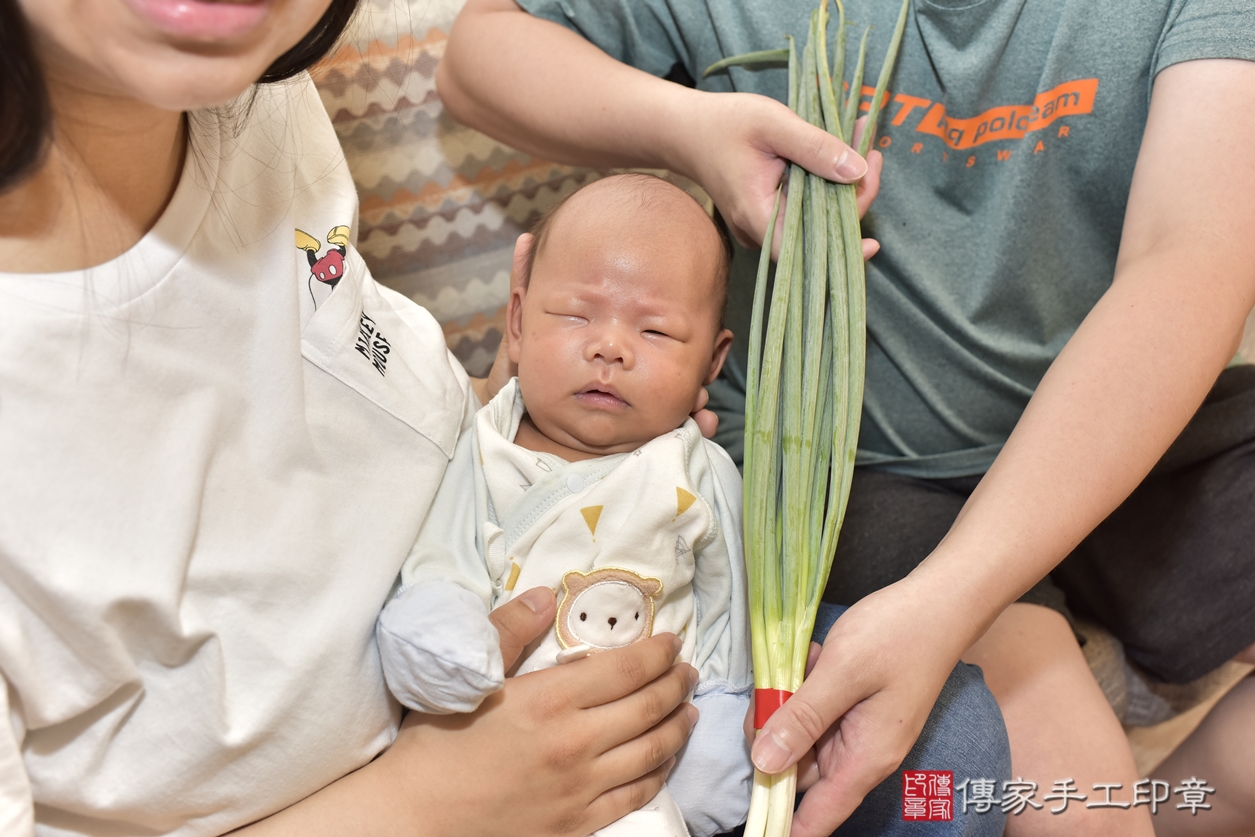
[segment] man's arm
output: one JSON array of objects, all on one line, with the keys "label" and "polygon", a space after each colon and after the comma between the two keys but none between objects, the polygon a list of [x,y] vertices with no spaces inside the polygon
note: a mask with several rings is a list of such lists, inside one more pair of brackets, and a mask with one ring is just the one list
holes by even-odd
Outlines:
[{"label": "man's arm", "polygon": [[827,834],[906,753],[952,665],[1008,605],[1057,564],[1139,484],[1190,419],[1237,347],[1247,313],[1255,303],[1255,159],[1248,147],[1255,123],[1255,61],[1212,60],[1178,63],[1159,74],[1133,180],[1113,285],[1090,313],[1046,374],[1003,450],[940,545],[908,578],[857,603],[834,627],[812,677],[769,722],[753,749],[757,764],[775,771],[799,757],[840,718],[819,753],[823,780],[807,794],[794,820],[796,837]]},{"label": "man's arm", "polygon": [[[739,239],[752,247],[761,242],[787,159],[798,163],[818,175],[842,182],[856,182],[868,172],[868,163],[838,139],[798,118],[787,106],[763,96],[740,93],[708,93],[671,83],[619,62],[569,29],[527,14],[512,0],[470,0],[456,21],[436,78],[444,106],[457,119],[529,153],[566,163],[596,167],[662,167],[691,178],[710,193]],[[874,177],[863,187],[863,210],[874,194]]]}]

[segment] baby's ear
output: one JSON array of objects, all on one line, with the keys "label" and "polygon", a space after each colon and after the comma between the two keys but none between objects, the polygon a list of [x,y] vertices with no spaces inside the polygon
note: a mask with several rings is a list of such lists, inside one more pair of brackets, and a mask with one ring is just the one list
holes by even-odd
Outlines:
[{"label": "baby's ear", "polygon": [[516,240],[512,258],[512,267],[510,279],[511,290],[520,287],[525,287],[529,284],[528,263],[535,237],[530,233],[523,233]]},{"label": "baby's ear", "polygon": [[733,332],[725,328],[720,331],[715,340],[711,363],[707,374],[703,380],[703,385],[709,385],[716,379],[725,361],[733,341]]},{"label": "baby's ear", "polygon": [[510,281],[511,291],[506,314],[506,334],[504,339],[507,341],[508,355],[511,362],[517,364],[521,353],[522,317],[522,308],[530,278],[527,274],[529,257],[535,239],[529,232],[519,235],[514,249]]}]

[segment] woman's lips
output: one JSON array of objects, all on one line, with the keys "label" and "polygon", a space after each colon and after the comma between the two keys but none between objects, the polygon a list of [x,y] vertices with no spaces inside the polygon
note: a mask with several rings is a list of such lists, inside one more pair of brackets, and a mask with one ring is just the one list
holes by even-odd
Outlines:
[{"label": "woman's lips", "polygon": [[269,0],[249,0],[242,2],[230,0],[127,0],[136,13],[162,32],[176,37],[206,41],[228,40],[245,34],[257,26],[264,18],[270,5]]}]

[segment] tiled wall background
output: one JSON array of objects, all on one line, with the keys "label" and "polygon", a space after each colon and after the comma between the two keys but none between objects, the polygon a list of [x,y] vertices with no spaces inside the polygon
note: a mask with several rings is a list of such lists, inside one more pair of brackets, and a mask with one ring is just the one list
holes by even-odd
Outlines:
[{"label": "tiled wall background", "polygon": [[513,241],[555,202],[597,176],[594,172],[539,160],[457,124],[444,114],[435,86],[435,68],[443,53],[449,30],[464,0],[364,0],[344,47],[315,70],[314,77],[344,149],[362,200],[357,246],[379,281],[415,299],[442,322],[450,348],[472,374],[486,374],[501,338]]}]

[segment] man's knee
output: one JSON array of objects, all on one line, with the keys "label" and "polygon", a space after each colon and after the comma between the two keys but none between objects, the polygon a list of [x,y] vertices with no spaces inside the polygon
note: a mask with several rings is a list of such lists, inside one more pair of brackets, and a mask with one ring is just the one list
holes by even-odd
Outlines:
[{"label": "man's knee", "polygon": [[1003,716],[978,666],[958,663],[943,688],[921,738],[925,745],[920,753],[921,767],[950,770],[953,774],[952,828],[948,833],[968,837],[1001,835],[1005,826],[1005,816],[998,804],[990,801],[1000,799],[1003,783],[1011,779],[1011,758],[1009,741]]}]

